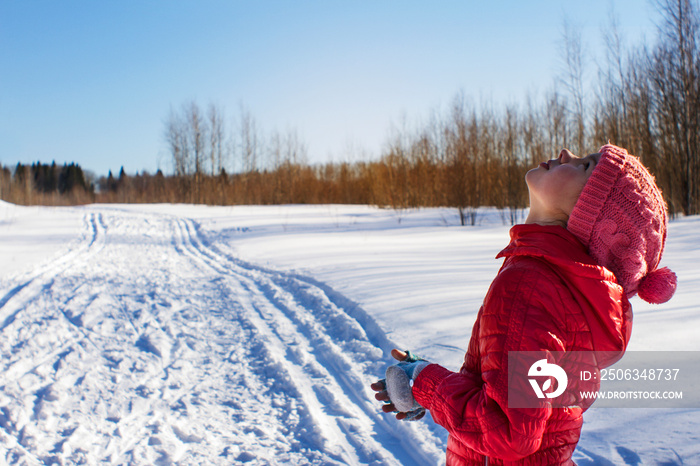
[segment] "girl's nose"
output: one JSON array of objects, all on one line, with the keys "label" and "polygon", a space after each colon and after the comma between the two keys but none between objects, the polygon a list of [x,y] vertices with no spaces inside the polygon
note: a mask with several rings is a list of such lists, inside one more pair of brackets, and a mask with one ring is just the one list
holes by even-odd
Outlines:
[{"label": "girl's nose", "polygon": [[559,157],[559,159],[561,163],[566,163],[570,162],[573,157],[574,159],[574,155],[569,151],[570,150],[564,149],[560,152]]}]

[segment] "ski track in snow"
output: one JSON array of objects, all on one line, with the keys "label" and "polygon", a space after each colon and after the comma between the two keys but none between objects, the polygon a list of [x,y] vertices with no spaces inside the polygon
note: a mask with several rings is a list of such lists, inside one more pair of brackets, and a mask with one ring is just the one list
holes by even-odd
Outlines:
[{"label": "ski track in snow", "polygon": [[107,207],[85,209],[83,240],[54,261],[4,283],[0,293],[0,460],[10,464],[436,464],[444,460],[444,438],[432,423],[401,423],[382,413],[368,386],[386,366],[391,342],[362,308],[312,278],[264,269],[233,257],[205,239],[193,220],[169,215],[129,212]]}]

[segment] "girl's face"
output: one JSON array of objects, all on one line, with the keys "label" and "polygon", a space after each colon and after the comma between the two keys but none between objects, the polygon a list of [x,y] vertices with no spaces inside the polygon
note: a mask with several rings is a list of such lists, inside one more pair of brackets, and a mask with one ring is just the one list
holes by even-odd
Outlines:
[{"label": "girl's face", "polygon": [[538,167],[531,170],[526,174],[526,182],[528,186],[530,199],[530,212],[526,223],[557,224],[565,226],[583,188],[602,155],[597,153],[580,158],[564,148],[558,158],[541,163]]}]

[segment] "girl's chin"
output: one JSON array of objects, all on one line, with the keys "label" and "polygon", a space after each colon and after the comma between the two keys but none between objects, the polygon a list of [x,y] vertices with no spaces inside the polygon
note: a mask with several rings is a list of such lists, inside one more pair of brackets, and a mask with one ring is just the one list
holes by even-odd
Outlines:
[{"label": "girl's chin", "polygon": [[526,183],[528,178],[529,177],[534,173],[539,172],[537,171],[542,171],[541,167],[538,166],[527,171],[525,177]]}]

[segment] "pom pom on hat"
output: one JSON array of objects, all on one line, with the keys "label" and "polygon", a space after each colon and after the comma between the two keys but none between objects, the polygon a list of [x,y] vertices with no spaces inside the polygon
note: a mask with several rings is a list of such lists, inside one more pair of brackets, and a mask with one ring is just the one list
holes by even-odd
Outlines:
[{"label": "pom pom on hat", "polygon": [[677,286],[677,279],[676,274],[666,267],[655,270],[647,274],[639,283],[637,291],[639,297],[645,301],[654,304],[661,304],[669,301],[674,294]]}]

